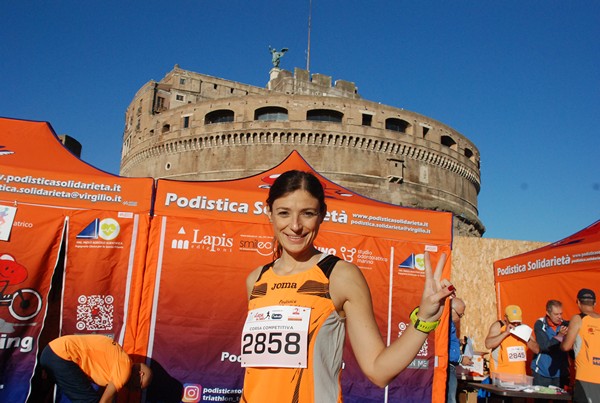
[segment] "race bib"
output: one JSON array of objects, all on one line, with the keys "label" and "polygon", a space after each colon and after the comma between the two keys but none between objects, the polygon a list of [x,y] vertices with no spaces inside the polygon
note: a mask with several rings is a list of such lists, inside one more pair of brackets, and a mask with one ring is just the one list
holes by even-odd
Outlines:
[{"label": "race bib", "polygon": [[522,346],[511,346],[513,347],[508,347],[507,350],[508,359],[510,362],[525,361],[526,361],[526,355],[525,348]]},{"label": "race bib", "polygon": [[307,364],[308,336],[308,331],[311,309],[306,307],[288,306],[268,306],[270,307],[259,308],[249,311],[242,333],[241,362],[242,367],[273,367],[296,368],[306,368]]}]

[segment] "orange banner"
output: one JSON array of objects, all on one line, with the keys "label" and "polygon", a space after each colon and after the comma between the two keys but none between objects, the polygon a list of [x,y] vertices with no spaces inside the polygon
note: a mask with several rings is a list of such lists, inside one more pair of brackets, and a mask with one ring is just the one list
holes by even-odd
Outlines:
[{"label": "orange banner", "polygon": [[87,333],[95,333],[106,334],[123,344],[125,334],[123,328],[128,316],[131,303],[131,291],[141,289],[142,275],[145,263],[144,254],[147,247],[145,235],[148,231],[148,221],[142,216],[128,212],[115,213],[108,211],[86,210],[78,210],[70,213],[68,229],[67,255],[63,295],[62,334]]},{"label": "orange banner", "polygon": [[[0,402],[24,402],[28,396],[30,380],[32,376],[40,343],[40,338],[43,327],[52,328],[52,321],[58,318],[46,317],[51,280],[59,259],[59,251],[65,218],[62,210],[58,209],[48,210],[37,206],[19,205],[16,209],[16,213],[8,241],[0,241]],[[0,203],[0,211],[6,205]]]},{"label": "orange banner", "polygon": [[547,300],[556,299],[563,303],[564,316],[567,320],[573,315],[579,312],[575,300],[578,290],[582,288],[595,288],[600,282],[600,272],[597,267],[600,262],[600,220],[586,228],[564,239],[526,253],[510,257],[494,262],[494,273],[497,291],[498,307],[498,317],[503,316],[503,310],[507,305],[516,304],[522,308],[524,321],[532,327],[536,319],[544,314]]}]

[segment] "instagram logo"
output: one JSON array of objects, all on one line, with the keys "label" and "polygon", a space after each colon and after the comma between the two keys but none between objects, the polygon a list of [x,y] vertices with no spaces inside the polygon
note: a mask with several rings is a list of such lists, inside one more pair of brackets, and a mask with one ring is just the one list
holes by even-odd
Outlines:
[{"label": "instagram logo", "polygon": [[196,403],[200,402],[202,394],[202,386],[197,384],[184,384],[183,396],[181,401],[187,403]]}]

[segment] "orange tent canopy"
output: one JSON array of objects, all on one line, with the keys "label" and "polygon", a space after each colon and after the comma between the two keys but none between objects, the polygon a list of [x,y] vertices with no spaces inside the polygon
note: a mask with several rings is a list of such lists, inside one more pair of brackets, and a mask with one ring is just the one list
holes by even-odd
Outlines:
[{"label": "orange tent canopy", "polygon": [[5,118],[0,118],[0,196],[3,200],[17,203],[23,202],[60,207],[96,209],[115,211],[150,211],[152,200],[152,191],[154,180],[150,178],[123,178],[100,170],[82,161],[70,153],[62,144],[49,123]]},{"label": "orange tent canopy", "polygon": [[561,240],[529,252],[507,258],[494,262],[494,270],[498,307],[498,316],[501,317],[504,309],[507,305],[516,304],[522,307],[524,322],[532,325],[537,318],[544,315],[546,302],[550,299],[560,300],[563,304],[564,315],[567,319],[578,312],[575,301],[578,290],[582,288],[591,288],[598,294],[600,281],[600,220],[582,230]]}]

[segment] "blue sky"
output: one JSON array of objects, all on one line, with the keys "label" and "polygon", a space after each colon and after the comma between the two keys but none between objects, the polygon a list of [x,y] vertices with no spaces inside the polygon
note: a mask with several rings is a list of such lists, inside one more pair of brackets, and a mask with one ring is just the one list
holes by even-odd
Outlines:
[{"label": "blue sky", "polygon": [[[363,98],[420,113],[449,125],[473,141],[481,153],[482,186],[479,198],[479,216],[488,230],[483,237],[553,242],[600,219],[600,41],[600,2],[593,0],[569,1],[496,1],[312,0],[311,71],[354,82]],[[282,69],[306,68],[308,0],[154,1],[41,1],[5,0],[0,3],[0,78],[0,116],[49,121],[58,134],[70,134],[83,144],[83,160],[101,169],[118,175],[125,110],[138,89],[151,79],[159,80],[177,64],[189,70],[259,86],[266,85],[272,58],[267,47],[290,48],[281,61]]]}]

